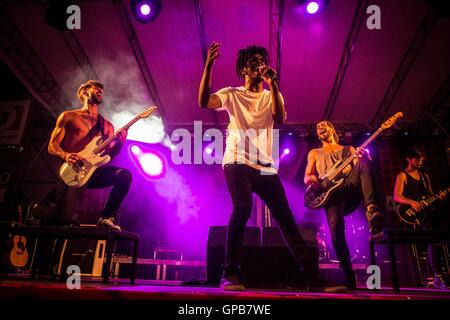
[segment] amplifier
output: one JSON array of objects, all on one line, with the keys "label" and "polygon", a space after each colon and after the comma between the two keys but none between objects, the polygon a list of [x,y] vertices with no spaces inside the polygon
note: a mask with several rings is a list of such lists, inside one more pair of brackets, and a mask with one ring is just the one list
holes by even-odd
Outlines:
[{"label": "amplifier", "polygon": [[58,266],[58,275],[65,274],[68,266],[73,265],[79,266],[81,271],[81,276],[101,277],[105,254],[106,240],[80,239],[66,239],[64,241]]}]

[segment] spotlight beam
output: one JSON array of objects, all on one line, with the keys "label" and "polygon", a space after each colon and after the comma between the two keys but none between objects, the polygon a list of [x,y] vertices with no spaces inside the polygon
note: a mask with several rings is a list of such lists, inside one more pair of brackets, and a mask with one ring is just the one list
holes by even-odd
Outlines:
[{"label": "spotlight beam", "polygon": [[153,104],[157,105],[158,109],[158,113],[162,116],[162,120],[164,124],[164,127],[167,127],[164,122],[165,116],[164,107],[162,102],[159,96],[159,93],[153,78],[146,60],[141,46],[127,10],[123,1],[114,1],[115,9],[121,23],[123,31],[132,50],[138,66],[140,70],[149,93],[151,98],[153,99]]}]

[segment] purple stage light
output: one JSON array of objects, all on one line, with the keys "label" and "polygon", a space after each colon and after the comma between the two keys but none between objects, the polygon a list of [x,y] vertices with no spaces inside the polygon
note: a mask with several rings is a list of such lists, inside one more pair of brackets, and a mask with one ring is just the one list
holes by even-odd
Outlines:
[{"label": "purple stage light", "polygon": [[150,177],[157,177],[161,176],[164,170],[164,166],[163,161],[159,156],[153,153],[146,153],[142,155],[138,158],[138,160],[140,165],[145,174]]},{"label": "purple stage light", "polygon": [[131,10],[136,20],[141,23],[147,23],[151,22],[155,20],[159,14],[162,8],[162,4],[161,0],[131,0],[130,4]]},{"label": "purple stage light", "polygon": [[310,14],[314,14],[318,12],[319,8],[319,3],[315,1],[311,1],[307,4],[306,9],[306,11]]},{"label": "purple stage light", "polygon": [[165,166],[163,158],[157,153],[152,151],[148,151],[141,149],[141,147],[137,145],[132,145],[129,149],[129,153],[131,157],[135,162],[135,165],[140,169],[141,169],[143,174],[148,178],[158,178],[163,176],[165,172]]},{"label": "purple stage light", "polygon": [[132,145],[130,149],[131,149],[131,152],[135,155],[137,155],[141,153],[141,151],[140,147],[136,145]]},{"label": "purple stage light", "polygon": [[213,148],[207,147],[205,150],[206,153],[210,155],[211,155],[213,150],[211,149]]},{"label": "purple stage light", "polygon": [[150,6],[147,4],[143,4],[142,6],[141,4],[140,10],[141,14],[147,16],[149,13],[150,15],[151,10]]},{"label": "purple stage light", "polygon": [[289,148],[285,148],[283,151],[283,154],[286,155],[290,154],[290,149]]}]

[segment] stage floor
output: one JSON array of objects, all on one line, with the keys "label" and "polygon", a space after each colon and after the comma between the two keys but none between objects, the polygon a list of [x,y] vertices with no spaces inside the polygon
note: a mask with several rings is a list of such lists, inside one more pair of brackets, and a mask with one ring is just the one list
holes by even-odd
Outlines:
[{"label": "stage floor", "polygon": [[80,289],[69,290],[64,282],[60,281],[17,279],[0,280],[0,300],[32,299],[37,300],[192,300],[315,300],[426,300],[450,300],[450,290],[438,290],[415,288],[401,288],[401,293],[395,293],[389,288],[383,288],[377,291],[361,289],[344,293],[332,293],[310,292],[283,288],[283,290],[265,289],[248,289],[242,292],[236,292],[224,291],[217,287],[197,286],[182,286],[160,281],[144,280],[137,280],[135,285],[120,281],[116,283],[104,284],[100,282],[86,281],[82,280]]}]

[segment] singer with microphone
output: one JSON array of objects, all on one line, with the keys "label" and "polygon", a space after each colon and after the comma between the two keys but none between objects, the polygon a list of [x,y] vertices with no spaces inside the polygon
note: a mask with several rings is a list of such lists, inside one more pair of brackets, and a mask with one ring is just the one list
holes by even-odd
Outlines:
[{"label": "singer with microphone", "polygon": [[239,79],[244,83],[240,86],[223,88],[211,94],[212,70],[216,60],[220,55],[220,43],[213,42],[209,49],[199,89],[198,102],[201,108],[227,111],[229,115],[228,136],[222,165],[228,189],[232,200],[233,210],[229,220],[226,247],[226,255],[221,286],[225,290],[245,290],[244,286],[239,277],[239,252],[242,244],[245,228],[252,211],[252,193],[257,194],[266,204],[280,227],[285,240],[310,286],[324,286],[319,274],[317,248],[308,248],[298,229],[288,202],[283,185],[277,173],[272,156],[273,123],[283,124],[286,119],[286,114],[283,97],[279,90],[275,70],[269,66],[269,56],[267,50],[263,47],[253,45],[237,51],[236,72]]}]

